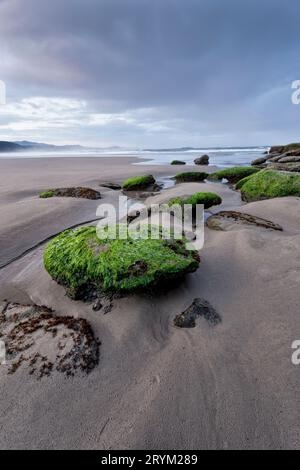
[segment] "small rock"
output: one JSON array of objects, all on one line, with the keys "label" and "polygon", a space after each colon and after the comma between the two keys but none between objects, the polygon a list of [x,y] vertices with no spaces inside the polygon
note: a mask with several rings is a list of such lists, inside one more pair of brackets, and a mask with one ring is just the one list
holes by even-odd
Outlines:
[{"label": "small rock", "polygon": [[200,157],[199,157],[194,160],[194,163],[197,165],[209,165],[209,157],[208,155],[204,155]]},{"label": "small rock", "polygon": [[103,182],[99,184],[99,186],[114,190],[121,190],[121,185],[116,183],[110,182]]},{"label": "small rock", "polygon": [[97,299],[97,300],[94,304],[92,308],[94,311],[98,311],[101,310],[102,306],[103,307],[102,303],[100,299]]},{"label": "small rock", "polygon": [[208,301],[200,298],[196,298],[188,308],[183,312],[175,317],[174,321],[174,325],[181,328],[194,328],[196,325],[196,319],[199,317],[204,317],[208,322],[211,326],[215,326],[221,322],[221,317],[211,305]]}]

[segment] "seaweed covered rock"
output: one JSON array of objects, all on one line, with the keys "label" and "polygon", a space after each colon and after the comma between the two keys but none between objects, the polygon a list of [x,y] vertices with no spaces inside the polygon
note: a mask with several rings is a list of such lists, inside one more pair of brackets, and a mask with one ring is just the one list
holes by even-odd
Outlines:
[{"label": "seaweed covered rock", "polygon": [[300,196],[300,175],[287,172],[272,171],[267,169],[268,170],[263,170],[258,173],[239,182],[238,187],[241,191],[243,200],[249,202],[273,198],[291,196]]},{"label": "seaweed covered rock", "polygon": [[200,157],[199,157],[194,160],[194,163],[197,165],[201,165],[205,166],[209,165],[209,157],[208,155],[204,155]]},{"label": "seaweed covered rock", "polygon": [[[107,238],[106,233],[99,239],[95,227],[85,227],[75,230],[67,230],[52,240],[47,246],[44,253],[44,264],[47,271],[54,280],[65,287],[68,295],[74,299],[86,298],[88,292],[93,291],[111,293],[133,292],[162,283],[195,271],[199,264],[198,252],[186,250],[184,240],[166,240],[161,237],[157,239],[150,239],[133,238],[129,236],[125,239],[118,238],[114,239]],[[116,226],[117,231],[124,230],[124,226]],[[106,226],[104,232],[110,230]]]},{"label": "seaweed covered rock", "polygon": [[231,184],[236,184],[242,179],[249,176],[254,174],[261,170],[258,169],[253,167],[233,167],[231,168],[227,168],[223,170],[220,170],[210,175],[210,179],[213,180],[221,181],[224,179],[229,180],[227,181]]},{"label": "seaweed covered rock", "polygon": [[40,193],[39,197],[41,198],[62,197],[68,197],[81,198],[95,200],[102,198],[100,192],[90,188],[80,187],[71,187],[69,188],[63,188],[51,189],[44,192]]},{"label": "seaweed covered rock", "polygon": [[56,371],[71,376],[81,373],[87,374],[95,368],[99,361],[99,342],[95,336],[91,326],[85,319],[58,315],[46,307],[34,305],[23,305],[11,302],[5,302],[0,307],[0,338],[6,345],[7,372],[12,375],[19,369],[27,370],[30,375],[39,379],[45,376],[49,376]]},{"label": "seaweed covered rock", "polygon": [[185,162],[178,160],[173,160],[171,163],[171,165],[186,165],[186,162]]},{"label": "seaweed covered rock", "polygon": [[151,175],[144,175],[142,176],[138,176],[130,178],[126,180],[122,183],[122,189],[126,191],[131,191],[148,190],[152,190],[156,188],[157,188],[157,186],[155,178]]},{"label": "seaweed covered rock", "polygon": [[204,172],[183,172],[185,173],[180,173],[176,175],[175,175],[174,179],[175,179],[177,183],[188,182],[201,182],[205,180],[208,176],[208,174]]},{"label": "seaweed covered rock", "polygon": [[204,205],[204,208],[207,209],[214,206],[222,204],[222,198],[218,194],[210,192],[198,192],[188,197],[182,198],[184,197],[177,197],[172,199],[168,201],[168,206],[176,205],[180,205],[182,206],[186,204],[194,207],[198,204]]}]

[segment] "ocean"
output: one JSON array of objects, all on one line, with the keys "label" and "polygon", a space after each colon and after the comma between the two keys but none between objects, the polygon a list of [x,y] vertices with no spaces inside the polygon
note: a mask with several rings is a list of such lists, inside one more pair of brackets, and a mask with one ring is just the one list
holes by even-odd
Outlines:
[{"label": "ocean", "polygon": [[251,161],[262,156],[269,147],[264,146],[258,147],[246,147],[190,148],[160,149],[148,149],[144,150],[136,149],[87,149],[74,152],[46,152],[32,151],[13,153],[4,153],[0,154],[0,158],[42,158],[53,157],[57,158],[62,157],[126,157],[133,156],[144,160],[135,164],[139,165],[149,164],[158,165],[170,164],[172,160],[180,160],[186,162],[186,164],[193,164],[194,159],[205,154],[209,155],[210,159],[210,164],[220,167],[241,166],[249,165]]}]

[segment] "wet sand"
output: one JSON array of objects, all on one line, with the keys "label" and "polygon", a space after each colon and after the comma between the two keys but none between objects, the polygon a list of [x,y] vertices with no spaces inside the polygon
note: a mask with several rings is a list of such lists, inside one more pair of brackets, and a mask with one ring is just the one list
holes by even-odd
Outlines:
[{"label": "wet sand", "polygon": [[[22,369],[8,376],[4,365],[0,367],[0,448],[65,449],[299,449],[300,421],[300,369],[291,363],[291,343],[300,337],[299,305],[300,265],[300,198],[287,198],[243,204],[238,193],[219,183],[184,183],[155,196],[156,200],[211,189],[223,196],[224,204],[213,210],[234,209],[268,219],[283,226],[283,232],[239,226],[223,233],[206,228],[200,268],[171,290],[155,295],[139,295],[116,300],[112,311],[107,315],[92,310],[92,305],[66,298],[64,289],[51,280],[42,265],[43,245],[0,270],[0,299],[23,302],[31,302],[53,308],[59,314],[87,318],[101,343],[99,365],[88,375],[71,378],[55,373],[38,381]],[[155,177],[168,176],[181,171],[181,167],[161,166],[134,166],[135,159],[59,159],[13,161],[1,160],[0,215],[1,219],[0,244],[1,263],[5,263],[48,236],[67,227],[93,218],[99,202],[117,202],[118,192],[100,188],[103,201],[85,201],[61,199],[41,200],[37,198],[38,191],[52,187],[83,185],[98,189],[100,181],[109,180],[118,182],[134,174],[152,173]],[[187,308],[197,296],[207,300],[220,315],[222,322],[213,328],[204,318],[198,318],[196,327],[191,329],[174,328],[173,318]]]}]

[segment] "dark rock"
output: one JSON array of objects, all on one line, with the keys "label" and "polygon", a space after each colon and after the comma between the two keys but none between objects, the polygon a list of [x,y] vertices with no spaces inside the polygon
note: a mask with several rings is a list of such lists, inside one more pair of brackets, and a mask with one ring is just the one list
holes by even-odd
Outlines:
[{"label": "dark rock", "polygon": [[211,230],[225,231],[229,230],[237,224],[247,225],[266,229],[278,231],[283,231],[283,228],[279,225],[265,219],[248,214],[235,211],[223,211],[211,216],[207,219],[206,224]]},{"label": "dark rock", "polygon": [[300,149],[295,149],[297,150],[293,150],[286,152],[287,157],[288,156],[300,156]]},{"label": "dark rock", "polygon": [[188,308],[183,312],[175,317],[174,321],[174,325],[181,328],[194,328],[196,325],[196,319],[199,317],[204,317],[208,322],[211,326],[215,326],[221,322],[221,317],[211,305],[208,301],[200,298],[196,298]]},{"label": "dark rock", "polygon": [[204,155],[200,157],[199,157],[194,160],[194,163],[197,165],[201,165],[205,166],[209,165],[209,157],[208,155]]},{"label": "dark rock", "polygon": [[69,188],[61,188],[55,189],[53,190],[54,196],[59,197],[68,197],[81,198],[94,200],[99,199],[101,198],[101,194],[97,191],[90,188],[80,187],[71,187]]},{"label": "dark rock", "polygon": [[286,153],[288,152],[292,154],[293,155],[300,155],[300,143],[292,143],[294,144],[290,144],[282,146],[274,146],[270,148],[270,152],[268,153],[275,154],[273,153],[280,154]]},{"label": "dark rock", "polygon": [[171,165],[186,165],[186,162],[185,162],[178,160],[173,160],[171,163]]},{"label": "dark rock", "polygon": [[284,148],[284,146],[272,146],[269,151],[269,154],[274,154],[274,153],[278,154],[282,153],[282,152]]},{"label": "dark rock", "polygon": [[103,306],[101,300],[99,299],[97,299],[92,308],[93,308],[94,311],[98,311],[102,309]]},{"label": "dark rock", "polygon": [[110,189],[115,190],[119,190],[121,189],[121,185],[113,182],[103,182],[99,184],[99,186]]}]

